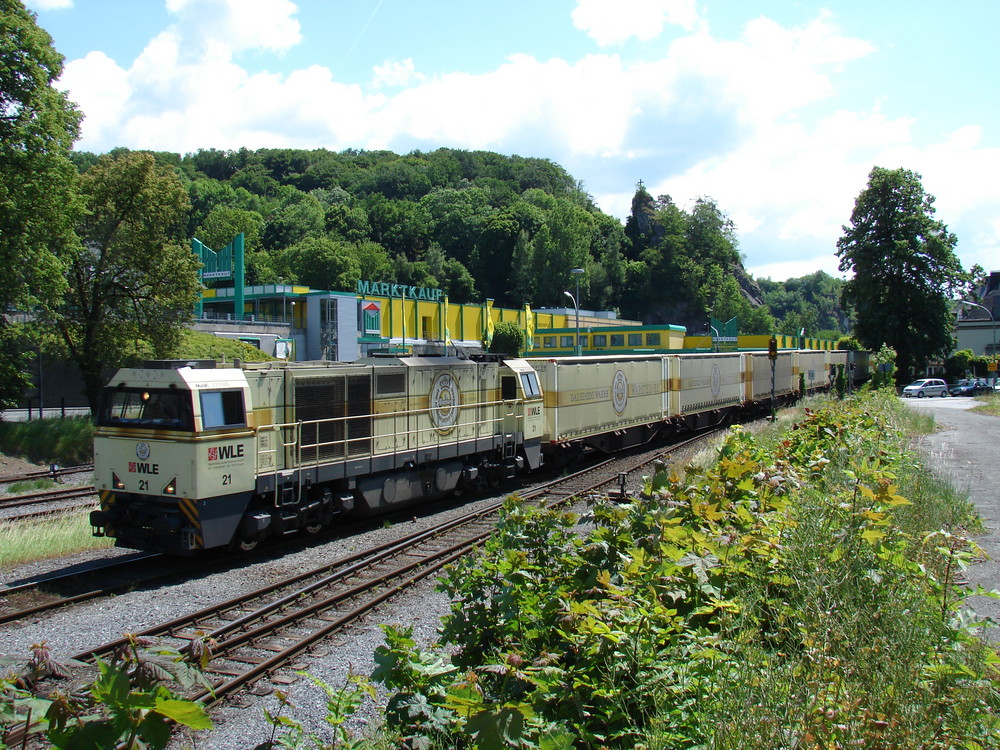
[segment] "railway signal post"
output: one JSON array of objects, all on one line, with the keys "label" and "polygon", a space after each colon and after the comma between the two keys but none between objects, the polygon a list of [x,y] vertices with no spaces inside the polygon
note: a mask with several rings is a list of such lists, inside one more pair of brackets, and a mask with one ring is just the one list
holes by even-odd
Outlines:
[{"label": "railway signal post", "polygon": [[775,379],[776,363],[778,354],[776,336],[771,336],[768,345],[768,357],[770,361],[771,369],[771,421],[775,421],[775,410],[774,406],[775,394]]}]

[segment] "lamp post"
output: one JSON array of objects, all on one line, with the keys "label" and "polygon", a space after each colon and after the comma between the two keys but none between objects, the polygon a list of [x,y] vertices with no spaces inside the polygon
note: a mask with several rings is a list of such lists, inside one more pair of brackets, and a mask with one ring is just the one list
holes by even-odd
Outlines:
[{"label": "lamp post", "polygon": [[715,343],[718,338],[721,338],[717,328],[709,323],[708,326],[710,331],[714,333],[714,337],[711,337],[711,341],[710,350],[714,351],[718,351]]},{"label": "lamp post", "polygon": [[997,353],[996,338],[996,321],[991,311],[986,307],[980,304],[963,300],[959,300],[960,304],[968,305],[980,308],[986,312],[989,316],[991,321],[992,335],[993,342],[992,345],[992,353],[995,358]]},{"label": "lamp post", "polygon": [[575,351],[577,356],[582,356],[582,348],[580,342],[580,327],[579,314],[580,308],[579,301],[580,297],[579,286],[579,280],[581,275],[585,272],[583,268],[575,268],[570,271],[576,278],[576,296],[567,291],[563,292],[574,302],[575,312],[576,333],[575,344]]}]

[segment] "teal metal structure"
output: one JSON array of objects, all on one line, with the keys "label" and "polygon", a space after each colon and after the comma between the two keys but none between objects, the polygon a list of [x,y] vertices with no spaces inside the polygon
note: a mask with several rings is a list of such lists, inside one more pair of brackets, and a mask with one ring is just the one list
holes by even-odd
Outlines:
[{"label": "teal metal structure", "polygon": [[[195,238],[191,240],[192,251],[197,255],[202,264],[198,272],[199,281],[206,287],[208,282],[223,280],[232,280],[234,296],[234,320],[242,320],[244,316],[245,302],[245,257],[244,234],[240,233],[220,251],[214,251]],[[195,317],[203,317],[203,302],[200,296],[195,308]]]}]

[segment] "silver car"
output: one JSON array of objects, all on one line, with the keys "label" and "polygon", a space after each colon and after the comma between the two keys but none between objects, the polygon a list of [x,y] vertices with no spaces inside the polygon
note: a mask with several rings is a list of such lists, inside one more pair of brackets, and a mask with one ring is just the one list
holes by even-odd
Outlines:
[{"label": "silver car", "polygon": [[948,387],[944,380],[933,378],[927,378],[918,380],[911,384],[904,387],[902,394],[905,397],[913,397],[922,398],[926,396],[939,396],[944,397],[948,396]]}]

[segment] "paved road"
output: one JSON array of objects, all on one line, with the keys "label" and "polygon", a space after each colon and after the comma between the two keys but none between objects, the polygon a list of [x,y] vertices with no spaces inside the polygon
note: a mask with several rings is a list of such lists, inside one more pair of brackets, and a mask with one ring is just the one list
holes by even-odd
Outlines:
[{"label": "paved road", "polygon": [[[968,411],[977,404],[975,399],[959,397],[924,399],[904,399],[912,408],[927,411],[933,415],[939,430],[920,439],[920,446],[930,467],[940,476],[948,478],[955,488],[966,491],[983,519],[987,531],[975,539],[991,558],[970,568],[966,576],[970,584],[980,584],[986,589],[1000,589],[1000,418]],[[978,615],[987,616],[1000,623],[1000,600],[978,597],[970,602]],[[987,635],[993,642],[1000,642],[1000,628],[993,627]]]}]

